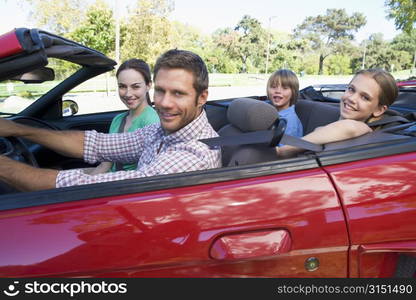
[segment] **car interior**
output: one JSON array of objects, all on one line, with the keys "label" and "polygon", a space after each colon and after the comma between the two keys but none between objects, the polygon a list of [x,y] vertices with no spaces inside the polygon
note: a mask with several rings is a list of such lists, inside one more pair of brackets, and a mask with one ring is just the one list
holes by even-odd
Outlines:
[{"label": "car interior", "polygon": [[[242,139],[244,133],[267,130],[271,130],[278,118],[277,110],[263,97],[249,97],[251,98],[228,99],[207,104],[207,113],[210,123],[220,136],[227,136],[240,135]],[[414,115],[407,116],[409,119],[403,117],[403,114],[393,109],[389,109],[386,113],[387,117],[394,116],[401,116],[400,121],[393,119],[385,124],[380,132],[376,134],[368,134],[364,137],[354,139],[335,143],[326,146],[325,150],[339,150],[354,146],[377,143],[397,141],[399,139],[406,139],[416,134],[413,119]],[[315,101],[317,99],[307,99],[303,98],[298,100],[295,105],[295,109],[303,126],[304,133],[308,134],[318,127],[326,125],[339,119],[339,103],[327,103]],[[235,146],[222,146],[223,167],[243,165],[277,160],[274,149],[269,143],[246,142],[246,144]]]}]

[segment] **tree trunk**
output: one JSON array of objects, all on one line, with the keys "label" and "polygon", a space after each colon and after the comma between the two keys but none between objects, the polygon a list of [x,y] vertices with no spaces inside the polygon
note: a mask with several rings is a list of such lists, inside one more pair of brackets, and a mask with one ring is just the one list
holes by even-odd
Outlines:
[{"label": "tree trunk", "polygon": [[323,64],[325,57],[324,58],[323,54],[320,54],[319,61],[319,69],[318,74],[321,75],[323,74]]}]

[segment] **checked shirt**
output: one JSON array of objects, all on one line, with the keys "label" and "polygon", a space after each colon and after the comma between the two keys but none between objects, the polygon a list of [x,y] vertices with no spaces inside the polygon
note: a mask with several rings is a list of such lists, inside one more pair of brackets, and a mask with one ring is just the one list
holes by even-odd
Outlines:
[{"label": "checked shirt", "polygon": [[111,181],[177,173],[221,167],[221,149],[210,149],[207,145],[197,140],[219,136],[207,121],[206,113],[203,111],[196,119],[175,133],[165,135],[159,123],[150,125],[130,133],[105,134],[94,131],[86,131],[84,141],[84,161],[92,164],[97,162],[106,161],[129,163],[137,162],[137,169],[130,171],[122,171],[91,175],[84,173],[83,169],[64,170],[59,172],[56,181],[56,187],[62,187]]}]

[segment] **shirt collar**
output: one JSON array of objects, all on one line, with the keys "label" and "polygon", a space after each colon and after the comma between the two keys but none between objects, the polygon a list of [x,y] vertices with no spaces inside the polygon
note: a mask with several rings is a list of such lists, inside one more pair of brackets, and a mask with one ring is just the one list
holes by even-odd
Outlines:
[{"label": "shirt collar", "polygon": [[199,116],[187,125],[179,130],[175,132],[168,135],[164,135],[162,126],[160,129],[165,141],[186,141],[190,140],[195,139],[202,130],[207,126],[208,122],[208,120],[206,114],[204,110],[203,109]]}]

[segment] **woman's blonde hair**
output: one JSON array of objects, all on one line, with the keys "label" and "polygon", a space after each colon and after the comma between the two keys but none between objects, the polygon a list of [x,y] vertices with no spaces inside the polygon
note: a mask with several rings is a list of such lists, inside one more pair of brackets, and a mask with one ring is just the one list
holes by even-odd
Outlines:
[{"label": "woman's blonde hair", "polygon": [[[291,90],[292,94],[290,100],[290,106],[295,104],[297,101],[299,94],[299,81],[296,75],[293,71],[286,69],[280,69],[276,71],[268,78],[267,88],[274,86],[281,85],[284,87],[289,87]],[[268,95],[268,91],[266,91],[269,99],[271,97]]]}]

